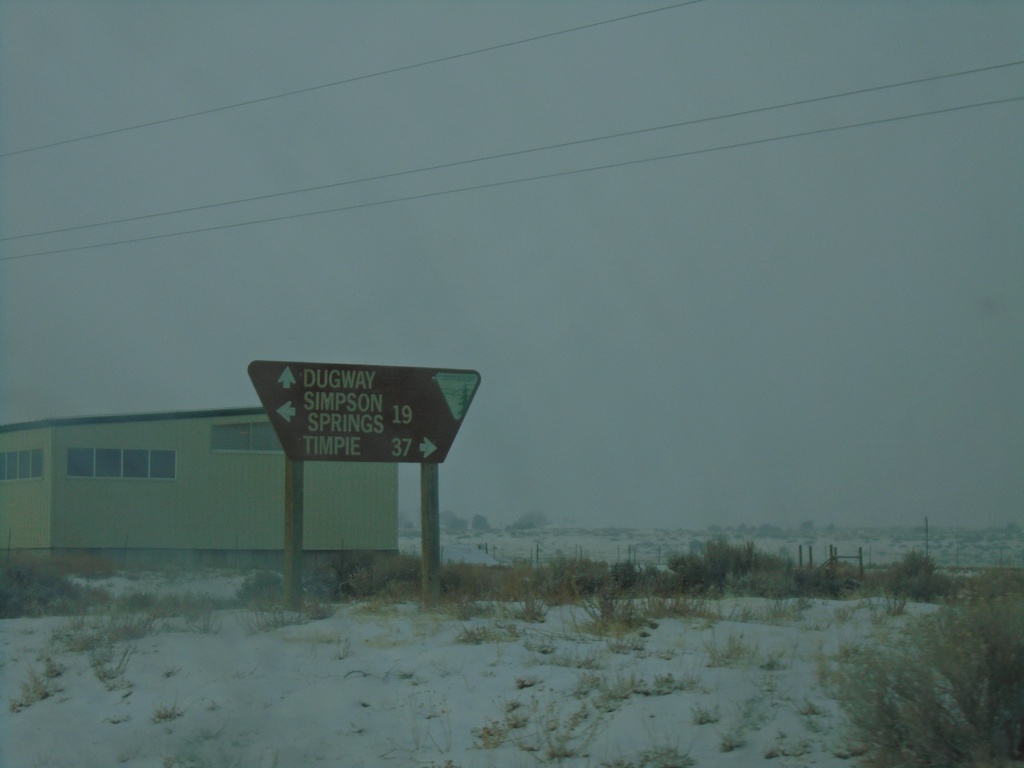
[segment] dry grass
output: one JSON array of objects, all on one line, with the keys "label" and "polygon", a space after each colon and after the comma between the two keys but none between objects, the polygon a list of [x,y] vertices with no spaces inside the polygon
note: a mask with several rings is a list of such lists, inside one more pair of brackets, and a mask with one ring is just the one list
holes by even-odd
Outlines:
[{"label": "dry grass", "polygon": [[602,761],[599,765],[603,768],[689,768],[695,764],[694,759],[687,754],[682,752],[675,745],[661,745],[639,751],[635,758],[617,758],[611,761]]},{"label": "dry grass", "polygon": [[44,661],[43,671],[39,672],[34,670],[30,671],[27,679],[20,684],[20,696],[9,701],[9,708],[11,712],[17,712],[39,701],[46,699],[63,690],[57,679],[66,671],[64,666],[47,657]]},{"label": "dry grass", "polygon": [[706,666],[711,667],[732,667],[751,662],[756,656],[756,648],[744,641],[742,633],[730,635],[721,645],[709,640],[704,646],[707,659]]},{"label": "dry grass", "polygon": [[180,707],[176,701],[170,704],[162,703],[156,706],[151,717],[151,722],[156,723],[164,722],[180,718],[185,714],[185,710]]},{"label": "dry grass", "polygon": [[55,629],[51,635],[51,643],[71,652],[89,652],[121,642],[139,640],[154,631],[156,624],[156,617],[150,614],[139,614],[118,612],[102,616],[88,618],[83,616],[72,617],[63,625]]},{"label": "dry grass", "polygon": [[131,684],[121,678],[127,669],[128,664],[136,649],[134,645],[126,645],[118,655],[115,651],[112,644],[93,649],[90,653],[90,664],[98,680],[110,691],[121,688],[130,688]]}]

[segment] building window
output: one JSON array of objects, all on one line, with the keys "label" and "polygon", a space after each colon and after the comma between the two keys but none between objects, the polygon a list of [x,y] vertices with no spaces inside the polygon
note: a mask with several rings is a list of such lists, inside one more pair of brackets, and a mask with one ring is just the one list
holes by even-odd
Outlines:
[{"label": "building window", "polygon": [[251,451],[268,452],[282,453],[283,451],[279,440],[273,428],[269,422],[255,423],[250,424],[250,429]]},{"label": "building window", "polygon": [[67,455],[67,473],[69,477],[93,477],[95,473],[94,462],[94,453],[93,449],[76,448],[69,448]]},{"label": "building window", "polygon": [[150,474],[150,451],[142,449],[124,449],[122,453],[122,473],[125,478],[148,478]]},{"label": "building window", "polygon": [[252,422],[250,423],[213,425],[211,431],[211,448],[215,451],[227,451],[250,452],[283,453],[279,440],[269,422]]},{"label": "building window", "polygon": [[91,448],[69,448],[67,454],[67,477],[100,478],[159,479],[176,479],[176,451],[170,450]]},{"label": "building window", "polygon": [[42,449],[30,449],[18,451],[0,452],[0,481],[41,478],[43,470],[43,454]]},{"label": "building window", "polygon": [[150,454],[150,478],[157,479],[175,479],[176,475],[176,452],[172,450],[153,450],[149,452]]},{"label": "building window", "polygon": [[122,472],[121,461],[122,453],[121,449],[96,448],[95,451],[95,476],[105,478],[116,478],[122,476]]}]

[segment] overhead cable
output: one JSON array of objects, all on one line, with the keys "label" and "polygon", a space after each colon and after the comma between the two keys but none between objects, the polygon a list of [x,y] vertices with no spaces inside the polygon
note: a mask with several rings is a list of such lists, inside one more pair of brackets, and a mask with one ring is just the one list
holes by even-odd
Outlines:
[{"label": "overhead cable", "polygon": [[555,172],[399,197],[252,220],[132,238],[1,257],[0,262],[4,262],[114,246],[138,243],[244,227],[393,204],[550,179],[593,172],[683,158],[840,131],[884,124],[984,107],[1024,101],[1024,95],[918,112],[914,113],[792,133],[767,138],[750,140],[706,148]]},{"label": "overhead cable", "polygon": [[0,242],[43,236],[144,220],[266,200],[298,194],[321,191],[352,185],[451,168],[476,163],[627,137],[751,115],[892,89],[1023,65],[1022,60],[876,86],[872,86],[823,96],[811,97],[791,102],[642,128],[500,153],[337,182],[170,210],[23,234],[0,237]]},{"label": "overhead cable", "polygon": [[0,154],[0,158],[4,158],[122,133],[208,115],[283,98],[305,94],[316,91],[451,61],[585,30],[700,3],[705,0],[686,0],[674,4],[556,31],[419,62],[303,88],[170,117],[150,121],[29,147]]}]

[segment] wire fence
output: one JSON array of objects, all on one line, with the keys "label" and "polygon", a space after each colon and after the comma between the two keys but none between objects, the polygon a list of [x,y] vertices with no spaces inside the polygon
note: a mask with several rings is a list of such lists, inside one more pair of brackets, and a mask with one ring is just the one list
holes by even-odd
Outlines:
[{"label": "wire fence", "polygon": [[[494,534],[442,534],[442,561],[487,562],[509,565],[519,563],[544,564],[566,559],[603,561],[608,563],[631,562],[639,566],[665,567],[676,555],[701,552],[710,536],[612,536],[572,535],[561,532],[530,537],[499,532]],[[930,542],[915,540],[899,541],[875,539],[853,542],[849,540],[834,544],[824,539],[800,541],[769,539],[752,539],[759,550],[789,560],[796,566],[819,565],[834,556],[855,564],[862,562],[865,570],[899,561],[910,552],[922,552],[930,556],[937,566],[945,569],[1024,568],[1024,537],[1017,536],[995,541],[990,538],[971,540],[946,538]],[[420,556],[419,533],[414,536],[406,532],[400,540],[400,552]]]}]

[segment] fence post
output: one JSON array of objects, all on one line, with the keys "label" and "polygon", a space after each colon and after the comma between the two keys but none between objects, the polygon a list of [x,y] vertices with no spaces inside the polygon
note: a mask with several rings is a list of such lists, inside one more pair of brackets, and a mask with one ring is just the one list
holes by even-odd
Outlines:
[{"label": "fence post", "polygon": [[863,547],[859,545],[858,550],[859,572],[859,578],[863,581],[864,574],[863,551]]},{"label": "fence post", "polygon": [[812,545],[808,545],[808,566],[809,570],[813,570],[813,549]]}]

